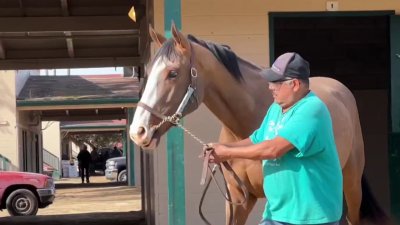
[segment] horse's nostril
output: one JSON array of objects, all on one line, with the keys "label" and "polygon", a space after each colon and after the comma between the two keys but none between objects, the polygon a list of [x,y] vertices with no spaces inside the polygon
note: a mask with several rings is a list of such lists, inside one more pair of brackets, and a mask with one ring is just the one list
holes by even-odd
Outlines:
[{"label": "horse's nostril", "polygon": [[138,136],[141,136],[145,134],[145,128],[143,127],[139,127],[137,133]]}]

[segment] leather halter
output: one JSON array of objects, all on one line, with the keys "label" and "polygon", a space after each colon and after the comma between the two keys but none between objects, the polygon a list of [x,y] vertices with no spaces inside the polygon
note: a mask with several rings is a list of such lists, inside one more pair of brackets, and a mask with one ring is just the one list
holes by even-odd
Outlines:
[{"label": "leather halter", "polygon": [[137,106],[139,106],[143,108],[162,120],[162,122],[156,126],[157,130],[163,123],[168,122],[172,123],[172,124],[176,125],[182,117],[183,116],[183,112],[185,109],[190,99],[190,98],[194,97],[196,102],[197,108],[199,105],[198,97],[197,95],[195,91],[196,91],[197,85],[197,70],[193,66],[194,53],[193,48],[191,43],[190,42],[191,50],[191,54],[189,66],[190,66],[190,70],[191,82],[188,87],[186,93],[176,111],[173,115],[169,116],[167,116],[157,111],[146,104],[142,102],[138,102]]}]

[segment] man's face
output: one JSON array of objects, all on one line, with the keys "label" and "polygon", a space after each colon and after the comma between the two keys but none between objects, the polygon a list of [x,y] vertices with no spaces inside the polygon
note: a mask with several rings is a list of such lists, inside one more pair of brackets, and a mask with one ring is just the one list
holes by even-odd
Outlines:
[{"label": "man's face", "polygon": [[269,89],[272,93],[275,102],[282,106],[283,107],[291,102],[293,98],[295,93],[296,79],[292,79],[288,80],[275,82],[269,82]]}]

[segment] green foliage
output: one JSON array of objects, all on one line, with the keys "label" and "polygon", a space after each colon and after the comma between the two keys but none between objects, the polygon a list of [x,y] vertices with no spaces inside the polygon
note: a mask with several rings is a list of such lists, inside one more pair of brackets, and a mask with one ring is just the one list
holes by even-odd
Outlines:
[{"label": "green foliage", "polygon": [[88,144],[93,147],[100,148],[107,147],[111,147],[117,143],[122,141],[122,134],[120,133],[112,133],[86,134],[82,133],[80,134],[69,134],[65,136],[65,138],[70,140],[79,146],[83,144],[84,143]]}]

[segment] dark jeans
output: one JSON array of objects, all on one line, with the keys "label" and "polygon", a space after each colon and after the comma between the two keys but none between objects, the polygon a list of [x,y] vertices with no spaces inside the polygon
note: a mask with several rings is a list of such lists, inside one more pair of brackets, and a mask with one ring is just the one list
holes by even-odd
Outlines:
[{"label": "dark jeans", "polygon": [[[295,224],[291,224],[277,221],[268,220],[265,220],[261,221],[259,225],[293,225]],[[337,222],[328,223],[320,224],[314,224],[317,225],[339,225],[339,221]]]},{"label": "dark jeans", "polygon": [[86,182],[89,183],[89,165],[80,165],[79,168],[80,175],[81,177],[82,183],[84,183],[84,178],[86,174]]}]

